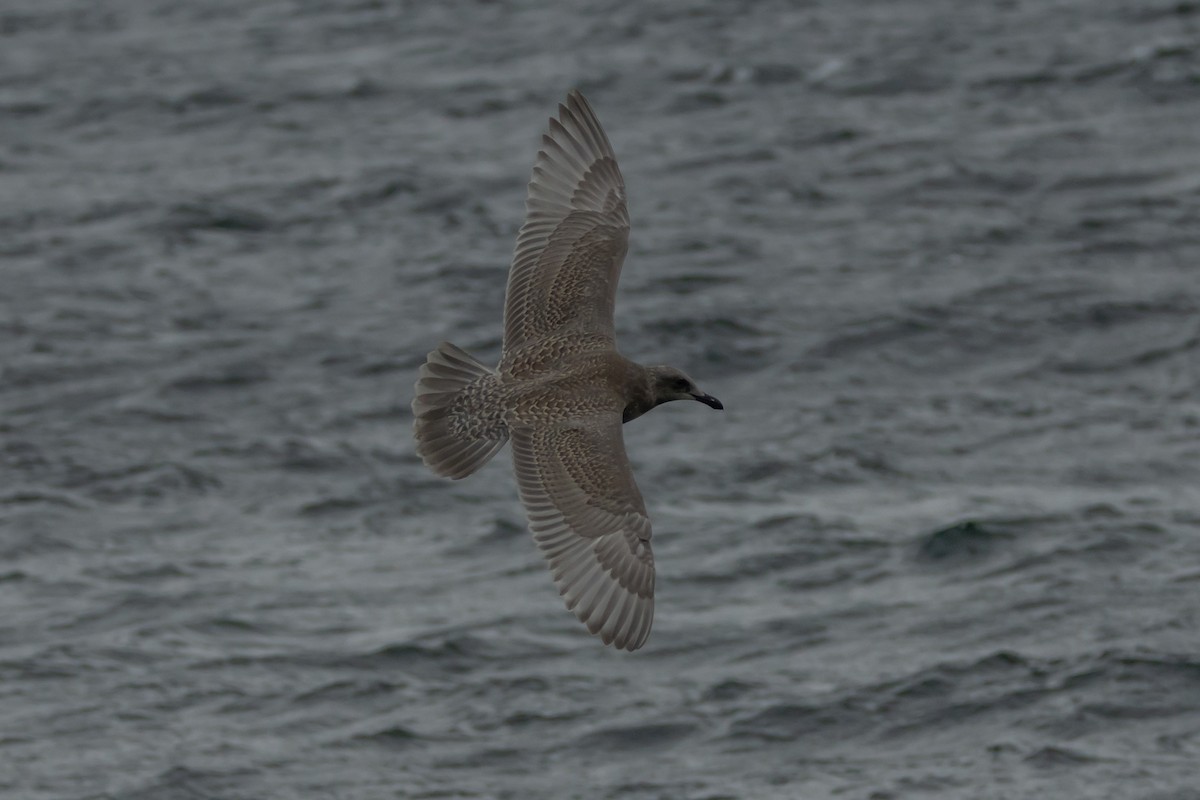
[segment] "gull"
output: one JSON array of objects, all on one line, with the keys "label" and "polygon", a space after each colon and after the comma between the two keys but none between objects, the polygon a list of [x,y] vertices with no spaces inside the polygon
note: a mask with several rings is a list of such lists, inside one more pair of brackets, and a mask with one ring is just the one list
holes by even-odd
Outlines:
[{"label": "gull", "polygon": [[722,402],[700,390],[684,372],[670,366],[643,366],[622,356],[616,348],[613,318],[616,288],[628,245],[629,221],[624,183],[612,147],[588,101],[573,89],[543,135],[528,187],[525,222],[519,232],[506,287],[502,354],[494,370],[450,342],[438,344],[420,369],[412,404],[417,452],[433,473],[456,480],[474,473],[511,440],[514,471],[529,527],[568,609],[606,644],[632,652],[645,644],[653,621],[655,570],[651,544],[652,526],[624,447],[622,425],[671,400],[694,400],[722,410]]}]

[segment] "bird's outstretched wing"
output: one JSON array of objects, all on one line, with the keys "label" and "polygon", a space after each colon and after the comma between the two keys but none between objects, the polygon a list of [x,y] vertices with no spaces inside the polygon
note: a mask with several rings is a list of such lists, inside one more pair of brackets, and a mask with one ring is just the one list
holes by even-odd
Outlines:
[{"label": "bird's outstretched wing", "polygon": [[550,425],[513,429],[512,436],[514,465],[520,493],[535,540],[549,564],[555,582],[569,609],[607,644],[631,651],[641,647],[648,637],[653,619],[654,565],[651,547],[651,524],[624,449],[621,414],[612,412]]},{"label": "bird's outstretched wing", "polygon": [[572,90],[543,137],[528,189],[525,222],[519,233],[508,279],[505,308],[504,349],[506,353],[546,335],[565,330],[613,338],[613,310],[616,287],[627,247],[629,224],[624,185],[613,150],[591,107],[578,91]]}]

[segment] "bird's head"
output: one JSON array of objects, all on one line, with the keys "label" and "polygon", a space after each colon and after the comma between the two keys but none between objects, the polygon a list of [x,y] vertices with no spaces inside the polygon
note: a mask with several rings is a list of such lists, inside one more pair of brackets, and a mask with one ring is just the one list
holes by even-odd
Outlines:
[{"label": "bird's head", "polygon": [[673,400],[695,400],[718,410],[723,409],[723,404],[716,398],[701,391],[692,379],[678,369],[667,366],[649,367],[655,406]]}]

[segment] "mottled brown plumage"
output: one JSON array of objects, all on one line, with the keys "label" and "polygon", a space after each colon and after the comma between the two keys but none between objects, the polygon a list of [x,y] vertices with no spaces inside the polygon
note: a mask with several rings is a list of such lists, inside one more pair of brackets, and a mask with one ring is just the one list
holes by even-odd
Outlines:
[{"label": "mottled brown plumage", "polygon": [[434,472],[458,479],[477,471],[511,438],[515,473],[531,531],[570,610],[606,643],[631,651],[645,644],[653,621],[654,570],[650,521],[624,449],[621,425],[663,402],[691,398],[721,409],[719,401],[700,391],[686,374],[667,366],[643,367],[617,353],[613,324],[615,293],[628,243],[629,222],[623,181],[611,145],[582,94],[573,90],[544,135],[528,189],[526,221],[518,236],[506,294],[503,349],[499,366],[491,370],[454,345],[442,342],[421,368],[413,403],[418,454]]}]

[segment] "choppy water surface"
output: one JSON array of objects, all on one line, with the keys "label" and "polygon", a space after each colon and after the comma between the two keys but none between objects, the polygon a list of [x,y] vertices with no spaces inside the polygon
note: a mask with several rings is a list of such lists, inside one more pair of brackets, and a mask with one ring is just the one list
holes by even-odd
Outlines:
[{"label": "choppy water surface", "polygon": [[[1200,742],[1200,10],[1191,2],[924,2],[464,3],[7,0],[0,17],[0,795],[15,798],[797,798],[1195,798]],[[503,284],[538,134],[568,87],[581,86],[607,126],[625,170],[635,228],[618,306],[618,334],[628,356],[681,365],[727,405],[724,415],[676,403],[626,426],[627,442],[656,527],[660,598],[650,645],[632,656],[603,649],[563,608],[527,534],[505,458],[463,484],[434,479],[412,453],[408,404],[416,366],[442,337],[492,358],[498,352]]]}]

